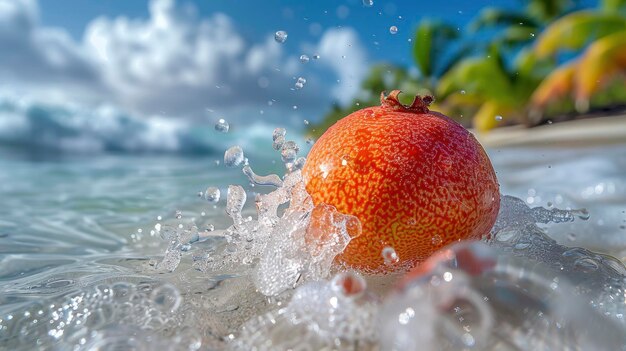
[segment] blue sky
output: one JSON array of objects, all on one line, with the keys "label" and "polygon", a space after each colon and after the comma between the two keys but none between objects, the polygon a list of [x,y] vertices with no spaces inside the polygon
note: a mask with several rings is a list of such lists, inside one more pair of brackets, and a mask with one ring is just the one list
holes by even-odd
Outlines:
[{"label": "blue sky", "polygon": [[[273,0],[261,1],[239,0],[226,0],[182,1],[178,0],[179,6],[190,5],[196,9],[201,17],[218,12],[225,14],[234,20],[238,30],[248,41],[260,41],[268,34],[282,28],[290,34],[285,46],[289,50],[298,51],[298,40],[313,40],[320,35],[315,28],[351,27],[356,29],[368,52],[368,57],[373,61],[388,61],[407,65],[411,64],[410,45],[406,43],[411,37],[418,22],[424,17],[441,19],[462,27],[474,17],[476,13],[486,6],[496,6],[502,8],[519,8],[520,0],[478,1],[457,0],[439,1],[391,1],[377,0],[372,7],[364,7],[361,0],[338,1],[334,0],[306,1],[287,1]],[[47,25],[66,28],[75,39],[81,38],[86,27],[95,17],[102,16],[112,17],[123,16],[145,18],[149,16],[148,1],[84,0],[48,0],[40,2],[42,22]],[[391,36],[388,29],[392,24],[399,28],[398,34]]]},{"label": "blue sky", "polygon": [[[0,56],[0,96],[11,96],[16,99],[92,109],[107,105],[138,118],[156,117],[201,122],[222,117],[237,123],[268,122],[301,125],[303,119],[320,120],[333,102],[347,103],[359,93],[359,85],[371,64],[383,61],[412,67],[410,39],[419,21],[424,17],[441,19],[458,25],[461,30],[483,7],[520,8],[520,0],[483,1],[454,0],[440,1],[391,1],[375,0],[372,7],[364,6],[362,0],[335,1],[331,0],[309,1],[177,0],[125,1],[113,0],[0,0],[0,51],[6,54]],[[277,30],[287,30],[289,39],[283,44],[276,43],[272,37]],[[320,55],[321,59],[302,64],[298,59],[301,54]],[[293,89],[299,77],[307,79],[303,89]],[[393,24],[399,28],[394,36],[388,31]]]}]

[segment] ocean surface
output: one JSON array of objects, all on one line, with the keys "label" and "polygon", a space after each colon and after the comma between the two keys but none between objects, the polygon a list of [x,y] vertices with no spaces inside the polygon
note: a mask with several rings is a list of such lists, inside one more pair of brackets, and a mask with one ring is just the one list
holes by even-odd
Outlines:
[{"label": "ocean surface", "polygon": [[[27,350],[37,346],[47,349],[115,349],[117,339],[122,350],[132,341],[135,349],[149,349],[156,345],[185,346],[180,349],[204,349],[219,348],[218,326],[205,325],[186,334],[185,327],[202,319],[203,310],[223,312],[246,305],[205,306],[200,303],[182,310],[175,316],[164,312],[160,318],[143,316],[161,305],[171,313],[188,295],[201,302],[203,296],[217,301],[221,296],[212,296],[212,289],[229,276],[194,270],[183,260],[181,269],[169,274],[155,268],[169,244],[154,232],[156,223],[193,223],[201,229],[213,227],[218,231],[232,224],[225,212],[225,195],[229,184],[242,184],[249,193],[245,213],[253,213],[253,193],[259,189],[251,186],[240,168],[228,168],[223,165],[223,151],[237,139],[227,139],[212,146],[213,150],[173,153],[104,152],[100,150],[70,154],[44,147],[26,148],[16,145],[0,147],[0,349]],[[576,148],[505,148],[488,150],[500,181],[502,193],[518,197],[531,207],[586,208],[591,216],[589,220],[543,226],[551,237],[566,246],[578,246],[614,256],[624,263],[626,255],[626,144]],[[85,302],[109,290],[132,289],[139,297],[144,287],[146,296],[143,310],[126,311],[126,315],[116,316],[114,312],[101,317],[103,325],[92,322],[89,335],[80,328],[70,329],[66,314],[64,324],[59,327],[61,308],[76,310],[78,320],[81,310],[96,310],[95,303]],[[248,161],[258,174],[283,173],[280,155],[271,149],[271,129],[257,132],[255,141],[242,145]],[[223,196],[217,204],[211,204],[198,195],[209,186],[219,187]],[[154,330],[172,324],[157,336],[145,332],[140,323],[158,323]],[[128,331],[118,325],[133,325],[137,328],[129,342]],[[213,332],[215,340],[206,337]]]}]

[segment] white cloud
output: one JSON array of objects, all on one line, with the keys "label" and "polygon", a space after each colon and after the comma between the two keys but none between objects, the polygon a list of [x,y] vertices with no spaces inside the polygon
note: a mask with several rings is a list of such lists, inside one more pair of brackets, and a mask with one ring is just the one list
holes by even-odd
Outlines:
[{"label": "white cloud", "polygon": [[[366,55],[354,30],[347,28],[326,30],[317,44],[309,44],[323,59],[302,66],[298,61],[299,53],[290,54],[268,34],[267,39],[259,43],[248,43],[228,16],[217,13],[201,19],[192,8],[177,7],[173,0],[153,0],[150,4],[150,16],[146,19],[97,17],[88,25],[81,43],[74,42],[64,30],[40,26],[35,0],[0,0],[0,69],[0,78],[15,87],[23,86],[55,96],[64,95],[67,100],[112,103],[132,112],[146,115],[165,114],[186,117],[201,117],[208,107],[235,120],[259,116],[259,109],[268,108],[267,101],[276,100],[274,113],[275,119],[287,113],[323,112],[323,108],[335,99],[345,103],[358,92],[358,85],[366,70]],[[293,91],[294,77],[307,76],[307,86],[300,91]],[[297,112],[290,108],[298,104]]]},{"label": "white cloud", "polygon": [[360,81],[366,73],[367,68],[365,51],[360,44],[356,31],[350,28],[329,29],[323,34],[317,49],[326,64],[330,66],[339,77],[339,83],[333,87],[333,92],[336,98],[342,103],[346,103],[358,93]]},{"label": "white cloud", "polygon": [[85,55],[83,50],[74,42],[70,38],[66,32],[56,28],[41,28],[39,25],[37,5],[33,0],[0,0],[0,54],[0,76],[4,82],[11,81],[21,83],[30,82],[35,89],[45,82],[53,82],[59,86],[63,85],[75,87],[89,85],[91,90],[97,90],[101,88],[98,84],[98,73]]}]

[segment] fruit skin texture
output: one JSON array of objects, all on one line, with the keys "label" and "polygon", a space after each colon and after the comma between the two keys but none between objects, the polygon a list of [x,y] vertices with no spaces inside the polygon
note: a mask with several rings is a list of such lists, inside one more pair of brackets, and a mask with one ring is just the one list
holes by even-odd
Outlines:
[{"label": "fruit skin texture", "polygon": [[[361,109],[340,120],[326,131],[312,147],[302,172],[305,186],[315,205],[322,203],[333,205],[340,212],[358,217],[362,226],[362,234],[352,239],[344,251],[336,258],[336,262],[345,264],[354,269],[367,272],[386,272],[412,267],[423,261],[439,248],[456,241],[478,239],[487,234],[495,222],[500,202],[499,186],[491,162],[481,146],[472,134],[458,123],[439,113],[427,110],[432,98],[417,96],[411,106],[402,105],[397,98],[400,92],[396,90],[387,96],[381,95],[381,106]],[[381,253],[386,245],[394,248],[401,261],[395,265],[386,267]]]}]

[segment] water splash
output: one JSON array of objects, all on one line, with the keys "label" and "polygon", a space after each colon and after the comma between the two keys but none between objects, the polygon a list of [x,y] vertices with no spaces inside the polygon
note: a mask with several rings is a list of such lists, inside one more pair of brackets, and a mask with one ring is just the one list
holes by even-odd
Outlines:
[{"label": "water splash", "polygon": [[275,174],[271,174],[266,176],[260,176],[254,173],[254,172],[250,166],[244,166],[243,172],[248,178],[252,184],[259,185],[265,185],[277,187],[282,187],[283,183],[279,176]]},{"label": "water splash", "polygon": [[172,285],[146,281],[138,283],[120,281],[113,283],[100,283],[85,287],[80,293],[72,293],[60,299],[39,300],[17,310],[9,311],[0,317],[0,342],[4,347],[16,350],[39,349],[51,350],[62,349],[87,350],[100,349],[106,350],[115,349],[151,350],[157,347],[174,350],[198,350],[202,345],[202,339],[199,332],[191,327],[179,328],[186,323],[185,312],[189,318],[193,311],[181,311],[182,297],[178,289]]},{"label": "water splash", "polygon": [[[286,175],[258,176],[247,166],[242,169],[254,185],[269,185],[275,188],[271,193],[255,195],[257,218],[244,217],[243,211],[247,196],[242,186],[230,186],[226,209],[234,224],[225,230],[199,235],[194,227],[174,227],[175,235],[165,226],[163,237],[170,242],[166,256],[174,263],[186,252],[183,248],[199,244],[210,238],[222,240],[202,254],[195,253],[193,267],[204,272],[243,271],[258,292],[277,300],[277,309],[252,317],[238,333],[229,338],[233,349],[272,349],[293,347],[294,342],[314,348],[348,349],[360,346],[393,350],[414,350],[499,349],[506,344],[520,350],[536,350],[595,345],[612,349],[626,344],[619,331],[625,327],[626,304],[614,302],[624,296],[626,269],[618,260],[583,249],[558,245],[537,224],[569,222],[590,217],[586,210],[562,210],[554,208],[528,207],[524,201],[510,196],[503,196],[497,223],[483,242],[463,243],[443,249],[400,282],[390,295],[381,300],[368,289],[363,277],[333,264],[335,258],[360,231],[360,224],[356,218],[342,214],[328,204],[314,206],[304,187],[300,170],[305,158],[283,157],[284,150],[298,151],[298,145],[285,139],[286,131],[278,127],[273,134],[274,148],[280,150],[286,169]],[[399,259],[391,246],[380,252],[390,265]],[[240,305],[224,306],[228,310],[237,311]],[[432,240],[432,245],[441,245],[437,240]],[[285,308],[280,304],[291,299]],[[339,272],[329,280],[334,270]]]},{"label": "water splash", "polygon": [[531,208],[526,205],[523,200],[510,196],[502,196],[500,211],[495,225],[491,232],[491,237],[488,241],[491,247],[503,254],[539,264],[543,269],[552,274],[560,276],[571,284],[579,296],[593,306],[604,315],[610,318],[626,327],[626,321],[622,318],[626,311],[626,303],[614,303],[615,299],[623,300],[623,293],[626,289],[626,269],[622,262],[610,256],[595,253],[586,249],[560,245],[546,234],[537,224],[571,222],[577,218],[586,220],[590,217],[586,210],[570,210],[548,209],[537,207]]},{"label": "water splash", "polygon": [[[256,175],[250,166],[244,166],[243,171],[253,184],[274,186],[275,190],[267,194],[256,194],[255,199],[258,218],[244,217],[243,211],[248,195],[242,186],[229,185],[225,211],[233,221],[233,225],[225,230],[214,232],[205,231],[199,233],[195,225],[164,226],[160,231],[163,238],[168,244],[163,260],[157,265],[157,269],[172,271],[179,265],[185,252],[190,251],[193,244],[216,239],[222,243],[200,253],[196,249],[193,255],[193,266],[203,272],[236,271],[242,267],[252,267],[252,279],[258,291],[269,296],[276,296],[304,282],[328,278],[334,259],[346,246],[353,237],[360,235],[360,222],[354,217],[341,214],[334,207],[324,204],[315,207],[305,190],[300,171],[305,162],[304,157],[296,158],[300,147],[293,141],[284,141],[285,129],[277,128],[273,134],[274,142],[281,141],[281,153],[287,172],[284,179],[274,174],[263,176]],[[279,216],[279,206],[289,203],[282,216]],[[294,154],[288,157],[284,154],[288,151]]]},{"label": "water splash", "polygon": [[[337,276],[331,282],[323,281],[310,282],[300,287],[296,290],[287,306],[252,319],[243,325],[240,336],[231,343],[231,347],[235,350],[278,350],[295,349],[304,345],[310,349],[325,349],[350,350],[356,347],[362,348],[373,347],[377,336],[376,318],[378,309],[377,301],[374,297],[363,290],[361,294],[346,294],[341,289],[336,289],[336,280],[344,280],[347,276]],[[356,275],[351,278],[359,279],[365,285],[362,277]]]},{"label": "water splash", "polygon": [[[400,287],[383,305],[381,315],[383,329],[381,343],[382,349],[395,350],[421,350],[494,349],[543,350],[570,348],[593,349],[620,349],[625,341],[619,327],[601,313],[586,304],[567,281],[549,270],[525,260],[515,259],[479,242],[455,244],[429,259],[424,265],[405,278]],[[418,311],[419,319],[410,318],[406,311]]]}]

